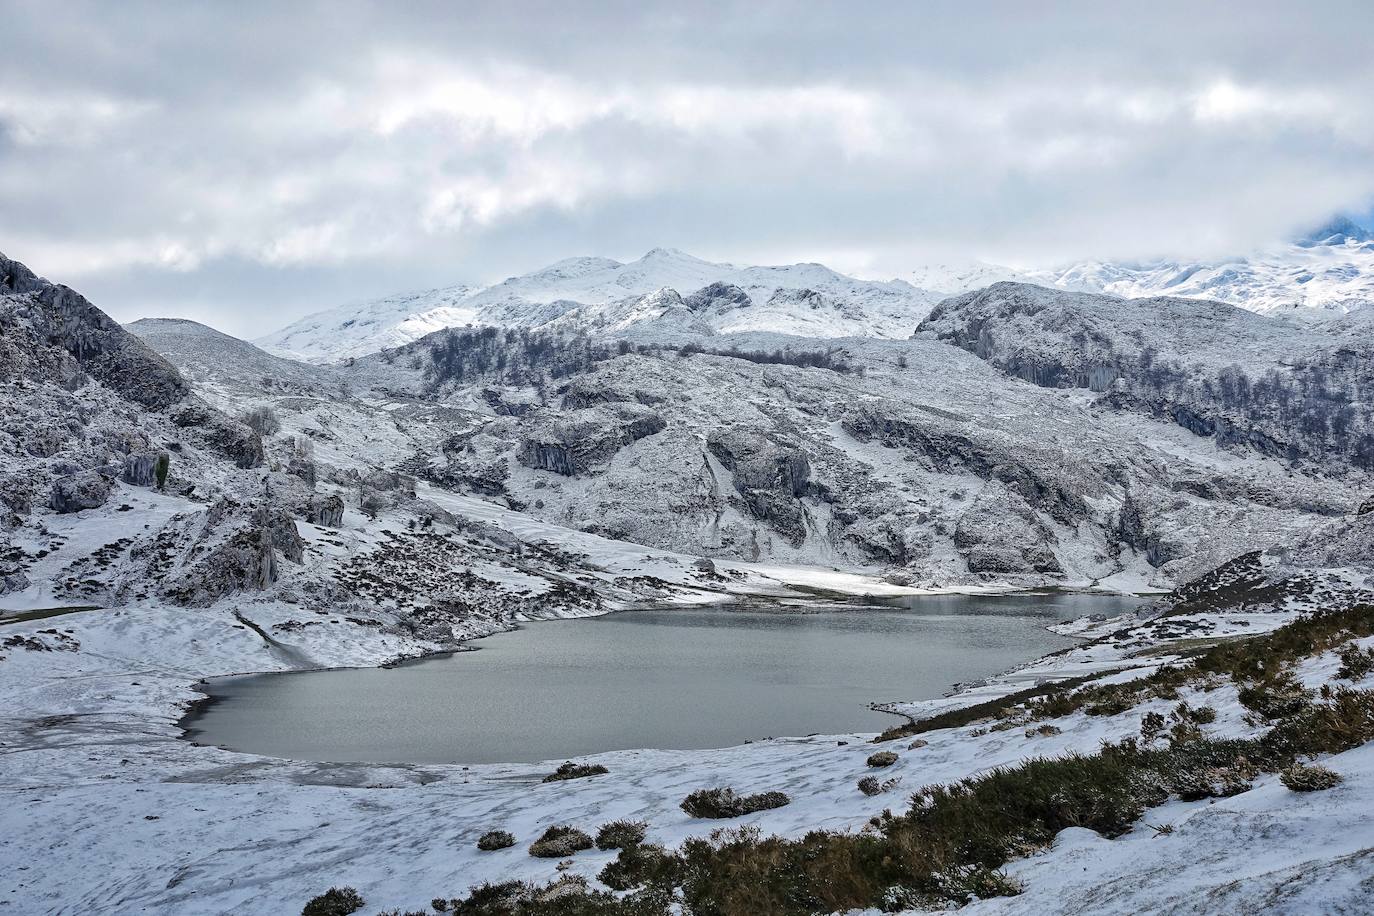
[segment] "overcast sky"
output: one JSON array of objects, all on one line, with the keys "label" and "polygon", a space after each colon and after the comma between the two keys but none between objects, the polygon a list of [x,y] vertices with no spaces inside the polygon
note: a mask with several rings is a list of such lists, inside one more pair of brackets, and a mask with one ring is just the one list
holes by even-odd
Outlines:
[{"label": "overcast sky", "polygon": [[1244,252],[1338,211],[1367,215],[1374,203],[1374,3],[1002,4],[850,3],[400,3],[392,5],[248,3],[0,3],[0,251],[78,289],[122,321],[149,314],[190,316],[249,338],[339,302],[457,282],[491,282],[578,253],[631,259],[658,245],[750,264],[814,259],[863,276],[893,277],[924,261],[974,257],[1028,267],[1087,257],[1135,258]]}]

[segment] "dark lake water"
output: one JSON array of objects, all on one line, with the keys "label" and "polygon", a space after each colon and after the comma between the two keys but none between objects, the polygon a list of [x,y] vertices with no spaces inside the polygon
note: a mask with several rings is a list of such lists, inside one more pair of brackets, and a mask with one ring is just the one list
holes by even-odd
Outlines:
[{"label": "dark lake water", "polygon": [[873,605],[809,605],[794,609],[743,609],[732,605],[627,611],[596,618],[531,623],[475,642],[476,649],[390,669],[354,669],[266,674],[216,679],[208,689],[216,701],[192,721],[189,736],[198,742],[272,756],[327,761],[488,763],[552,760],[617,749],[722,747],[771,736],[877,731],[902,721],[867,708],[869,703],[939,697],[953,684],[994,674],[1073,643],[1043,629],[1049,623],[1090,613],[1118,614],[1140,602],[1133,598],[1074,594],[1012,596],[923,596]]}]

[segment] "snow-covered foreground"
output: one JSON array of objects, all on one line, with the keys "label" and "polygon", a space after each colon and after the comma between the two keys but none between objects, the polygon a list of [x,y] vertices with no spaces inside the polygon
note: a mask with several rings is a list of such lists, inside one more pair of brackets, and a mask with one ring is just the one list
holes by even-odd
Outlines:
[{"label": "snow-covered foreground", "polygon": [[[857,791],[872,735],[783,738],[712,751],[624,751],[589,757],[610,769],[604,776],[542,785],[555,764],[460,766],[321,764],[276,760],[194,746],[181,739],[177,722],[202,676],[290,667],[294,659],[238,621],[232,609],[147,608],[88,611],[0,627],[0,641],[20,635],[54,651],[6,647],[0,698],[5,714],[0,732],[0,913],[297,913],[307,899],[333,884],[355,885],[375,908],[423,906],[432,896],[458,894],[482,880],[556,877],[556,862],[526,855],[527,844],[549,824],[570,823],[589,830],[618,817],[648,821],[651,841],[672,845],[720,825],[691,819],[677,806],[694,789],[728,784],[741,792],[783,790],[793,803],[740,820],[789,836],[812,829],[857,830],[884,808],[902,809],[907,792],[1036,756],[1083,750],[1136,733],[1144,711],[1167,712],[1172,703],[1156,700],[1119,717],[1091,717],[1078,713],[1056,721],[1062,733],[1027,738],[1020,728],[990,732],[976,724],[927,733],[919,750],[892,743],[902,757],[884,776],[901,776],[901,787],[872,799]],[[1157,839],[1146,825],[1115,841],[1071,829],[1052,848],[1009,869],[1027,885],[1024,896],[978,904],[974,912],[1142,912],[1174,906],[1186,912],[1240,911],[1267,903],[1299,913],[1340,908],[1374,875],[1374,830],[1361,803],[1374,776],[1374,751],[1364,747],[1331,762],[1348,780],[1335,791],[1297,797],[1267,776],[1249,793],[1212,804],[1171,802],[1144,819],[1176,830]],[[1150,620],[1110,639],[1083,645],[968,689],[951,700],[902,708],[925,713],[1084,673],[1150,670],[1168,659],[1167,643],[1266,631],[1292,618],[1291,611]],[[298,650],[323,665],[375,665],[410,649],[397,638],[359,628],[341,641],[322,627],[291,634]],[[1231,686],[1187,698],[1218,710],[1209,733],[1252,736]],[[473,845],[481,832],[508,829],[519,841],[512,849],[482,854]],[[570,871],[593,877],[615,854],[590,850],[573,858]],[[1336,663],[1326,657],[1303,676],[1315,682]],[[265,604],[252,606],[252,619],[267,621],[274,611]]]}]

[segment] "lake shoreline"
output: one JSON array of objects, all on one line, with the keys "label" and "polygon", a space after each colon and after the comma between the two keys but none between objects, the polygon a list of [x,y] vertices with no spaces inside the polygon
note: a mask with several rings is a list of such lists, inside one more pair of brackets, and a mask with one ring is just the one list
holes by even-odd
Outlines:
[{"label": "lake shoreline", "polygon": [[[751,731],[747,725],[740,724],[734,737],[726,736],[720,744],[708,743],[712,738],[698,744],[689,738],[685,744],[658,743],[628,744],[611,743],[592,747],[572,745],[531,754],[521,751],[510,757],[421,757],[409,759],[366,755],[357,751],[345,751],[342,757],[327,756],[338,751],[307,751],[286,752],[271,747],[272,738],[237,741],[225,735],[223,722],[219,723],[219,731],[201,725],[220,702],[230,698],[229,694],[215,691],[209,681],[220,681],[221,677],[205,678],[193,686],[202,696],[186,707],[177,722],[182,738],[192,744],[271,758],[324,762],[395,763],[399,762],[418,765],[463,763],[470,764],[516,763],[567,757],[578,757],[619,750],[700,750],[726,747],[776,737],[839,733],[880,733],[887,727],[873,722],[864,722],[861,714],[878,713],[884,718],[895,716],[907,723],[914,721],[909,713],[892,707],[910,704],[915,696],[939,699],[1007,672],[1037,662],[1044,653],[1021,657],[1010,665],[979,669],[973,659],[977,655],[998,651],[993,645],[1008,646],[999,636],[990,644],[971,643],[974,654],[968,661],[976,667],[942,676],[936,685],[919,685],[921,673],[905,676],[916,680],[905,689],[882,688],[882,676],[870,685],[865,683],[861,689],[868,693],[868,698],[851,701],[854,717],[835,716],[833,708],[829,719],[823,714],[797,722],[761,726]],[[912,622],[928,617],[932,620],[963,619],[989,624],[987,618],[1041,616],[1046,618],[1033,624],[1035,631],[1053,634],[1068,643],[1055,649],[1063,652],[1080,641],[1078,637],[1057,635],[1051,627],[1070,617],[1076,618],[1084,615],[1071,613],[1054,616],[1043,611],[1033,614],[1022,614],[1011,611],[984,613],[966,608],[942,614],[939,607],[922,608],[928,598],[935,606],[954,598],[987,599],[1000,603],[1007,600],[1076,596],[1119,600],[1137,597],[1094,590],[1090,591],[1036,588],[1032,589],[999,589],[994,593],[982,590],[972,595],[953,590],[939,594],[870,597],[840,594],[791,598],[776,596],[740,596],[742,600],[712,603],[712,607],[727,614],[734,613],[807,618],[871,608],[904,617],[908,611],[917,611]],[[466,639],[456,648],[402,657],[382,665],[328,666],[264,672],[265,677],[275,674],[319,674],[329,672],[357,671],[363,673],[384,668],[398,669],[453,656],[460,652],[475,652],[483,648],[482,641],[489,637],[524,630],[530,623],[555,622],[549,618],[524,619],[517,617],[506,626],[492,632]],[[596,617],[601,620],[615,616],[657,611],[666,612],[675,620],[678,614],[704,608],[700,605],[655,602],[610,610]],[[801,700],[784,702],[772,711],[785,719],[801,715],[807,701],[804,695]],[[917,672],[926,672],[928,665],[919,661],[921,650],[929,651],[924,642],[901,649],[904,658],[909,650]],[[863,639],[863,628],[855,629],[845,624],[837,634],[846,639]],[[915,623],[928,638],[949,639],[951,634],[942,628],[927,632],[925,623]],[[255,697],[267,689],[268,696],[279,695],[284,688],[260,686],[253,689]],[[355,721],[345,716],[339,732],[345,735],[355,728]],[[387,746],[424,747],[397,739]],[[382,740],[369,732],[360,739],[365,743]],[[861,670],[864,664],[861,659],[857,664],[843,668],[847,672]],[[814,624],[803,631],[815,638]],[[344,738],[340,747],[351,747],[350,739]],[[708,624],[703,634],[716,629],[715,624]],[[790,628],[784,626],[778,634],[785,637]],[[247,677],[252,673],[242,673],[223,677]],[[696,640],[696,630],[687,634],[689,639]],[[857,689],[849,679],[846,690]],[[485,710],[485,705],[475,705],[470,709]],[[572,687],[586,686],[574,679]],[[405,702],[398,700],[395,707],[404,708]],[[932,670],[926,677],[941,677]],[[761,700],[752,707],[756,713],[760,707]],[[292,743],[292,737],[275,738]],[[235,711],[241,718],[250,713]],[[744,633],[755,629],[746,624]],[[469,741],[461,746],[479,746]],[[260,740],[269,741],[265,750]],[[232,731],[233,717],[227,720]],[[755,689],[745,686],[751,695]],[[315,726],[313,719],[307,726]]]}]

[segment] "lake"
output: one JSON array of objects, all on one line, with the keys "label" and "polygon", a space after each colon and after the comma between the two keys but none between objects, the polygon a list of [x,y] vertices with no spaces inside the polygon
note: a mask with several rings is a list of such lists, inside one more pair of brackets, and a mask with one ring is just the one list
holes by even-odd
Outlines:
[{"label": "lake", "polygon": [[703,606],[624,611],[596,618],[535,622],[472,643],[475,649],[386,669],[350,669],[262,674],[214,679],[206,689],[214,701],[189,723],[188,737],[198,742],[269,756],[324,761],[489,763],[555,760],[617,749],[723,747],[772,736],[875,732],[903,721],[868,708],[869,703],[938,697],[955,684],[989,676],[1073,643],[1044,629],[1048,623],[1092,613],[1119,614],[1141,603],[1132,597],[1054,593],[995,596],[923,596],[863,604],[808,603],[785,607]]}]

